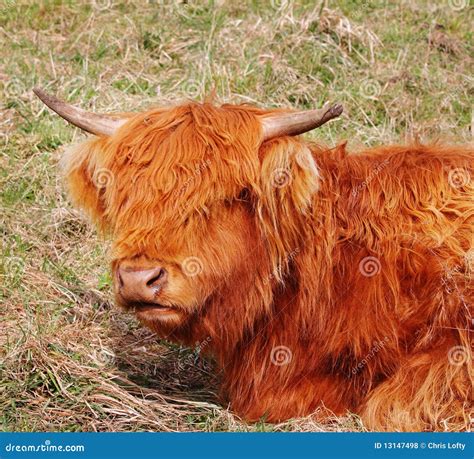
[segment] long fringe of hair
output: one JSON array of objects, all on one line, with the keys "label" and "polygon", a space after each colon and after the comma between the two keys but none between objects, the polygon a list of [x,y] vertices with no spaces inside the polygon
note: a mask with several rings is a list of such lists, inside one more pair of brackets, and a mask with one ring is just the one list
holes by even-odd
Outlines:
[{"label": "long fringe of hair", "polygon": [[[91,139],[68,152],[63,161],[71,195],[113,238],[117,257],[174,253],[178,247],[206,244],[213,255],[205,260],[210,272],[204,279],[207,304],[171,337],[189,344],[210,336],[206,351],[215,356],[223,373],[223,393],[237,412],[248,419],[280,420],[311,413],[323,402],[331,411],[342,415],[348,410],[359,412],[369,428],[381,430],[467,430],[472,400],[471,320],[474,222],[473,148],[416,145],[380,147],[349,155],[344,144],[330,149],[295,138],[284,137],[263,143],[258,116],[268,112],[246,106],[215,106],[195,103],[136,115],[112,138]],[[247,229],[235,236],[235,244],[248,246],[243,270],[221,274],[233,245],[226,243],[218,221],[230,206]]]}]

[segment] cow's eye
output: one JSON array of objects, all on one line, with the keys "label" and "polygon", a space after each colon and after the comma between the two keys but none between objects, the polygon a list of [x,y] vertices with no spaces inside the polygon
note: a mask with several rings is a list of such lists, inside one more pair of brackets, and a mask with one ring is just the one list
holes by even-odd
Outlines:
[{"label": "cow's eye", "polygon": [[248,202],[250,198],[249,190],[246,188],[244,188],[240,193],[238,197],[239,202],[240,201],[243,201]]}]

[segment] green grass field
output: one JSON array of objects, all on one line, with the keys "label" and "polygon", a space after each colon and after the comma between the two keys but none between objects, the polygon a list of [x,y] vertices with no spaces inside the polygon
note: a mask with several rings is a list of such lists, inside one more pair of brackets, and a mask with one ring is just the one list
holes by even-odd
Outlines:
[{"label": "green grass field", "polygon": [[214,89],[220,102],[252,103],[263,107],[319,108],[325,100],[344,103],[344,117],[308,135],[331,145],[346,139],[352,149],[375,144],[420,141],[470,142],[473,130],[473,8],[469,0],[413,1],[350,1],[194,2],[97,0],[93,2],[0,0],[0,57],[1,233],[2,241],[0,301],[0,429],[8,431],[211,430],[364,430],[358,418],[350,415],[322,425],[310,417],[275,426],[263,422],[247,426],[216,401],[218,383],[211,362],[203,361],[196,351],[164,343],[113,306],[107,244],[68,202],[56,167],[64,147],[85,137],[45,108],[31,91],[38,85],[82,107],[102,112],[133,111],[188,99],[201,100]]}]

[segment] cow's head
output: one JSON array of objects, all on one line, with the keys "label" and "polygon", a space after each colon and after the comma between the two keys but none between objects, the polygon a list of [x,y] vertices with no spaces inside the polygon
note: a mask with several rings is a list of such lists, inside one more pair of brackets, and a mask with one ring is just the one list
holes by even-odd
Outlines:
[{"label": "cow's head", "polygon": [[[162,334],[167,334],[180,327],[189,327],[191,318],[204,318],[211,298],[234,291],[244,291],[260,283],[260,293],[281,275],[288,261],[288,253],[297,249],[298,217],[304,215],[318,186],[318,170],[308,146],[292,137],[317,127],[340,114],[343,108],[338,105],[305,112],[268,111],[246,106],[200,104],[192,103],[130,115],[104,116],[89,113],[58,100],[37,89],[35,94],[67,121],[97,136],[69,150],[62,161],[73,200],[87,211],[113,239],[113,275],[117,303],[135,312],[140,320]],[[232,312],[245,315],[248,311]]]}]

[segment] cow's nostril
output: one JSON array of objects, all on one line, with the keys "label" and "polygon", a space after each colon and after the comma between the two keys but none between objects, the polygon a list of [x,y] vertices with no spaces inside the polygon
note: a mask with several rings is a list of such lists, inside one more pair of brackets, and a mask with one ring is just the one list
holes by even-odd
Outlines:
[{"label": "cow's nostril", "polygon": [[140,269],[128,267],[118,267],[117,282],[121,299],[126,302],[133,303],[154,303],[158,295],[161,291],[167,279],[168,274],[167,269],[158,266],[148,269]]},{"label": "cow's nostril", "polygon": [[162,269],[159,269],[158,273],[147,281],[146,284],[148,287],[152,287],[159,281],[164,279],[166,272],[164,268],[160,268]]}]

